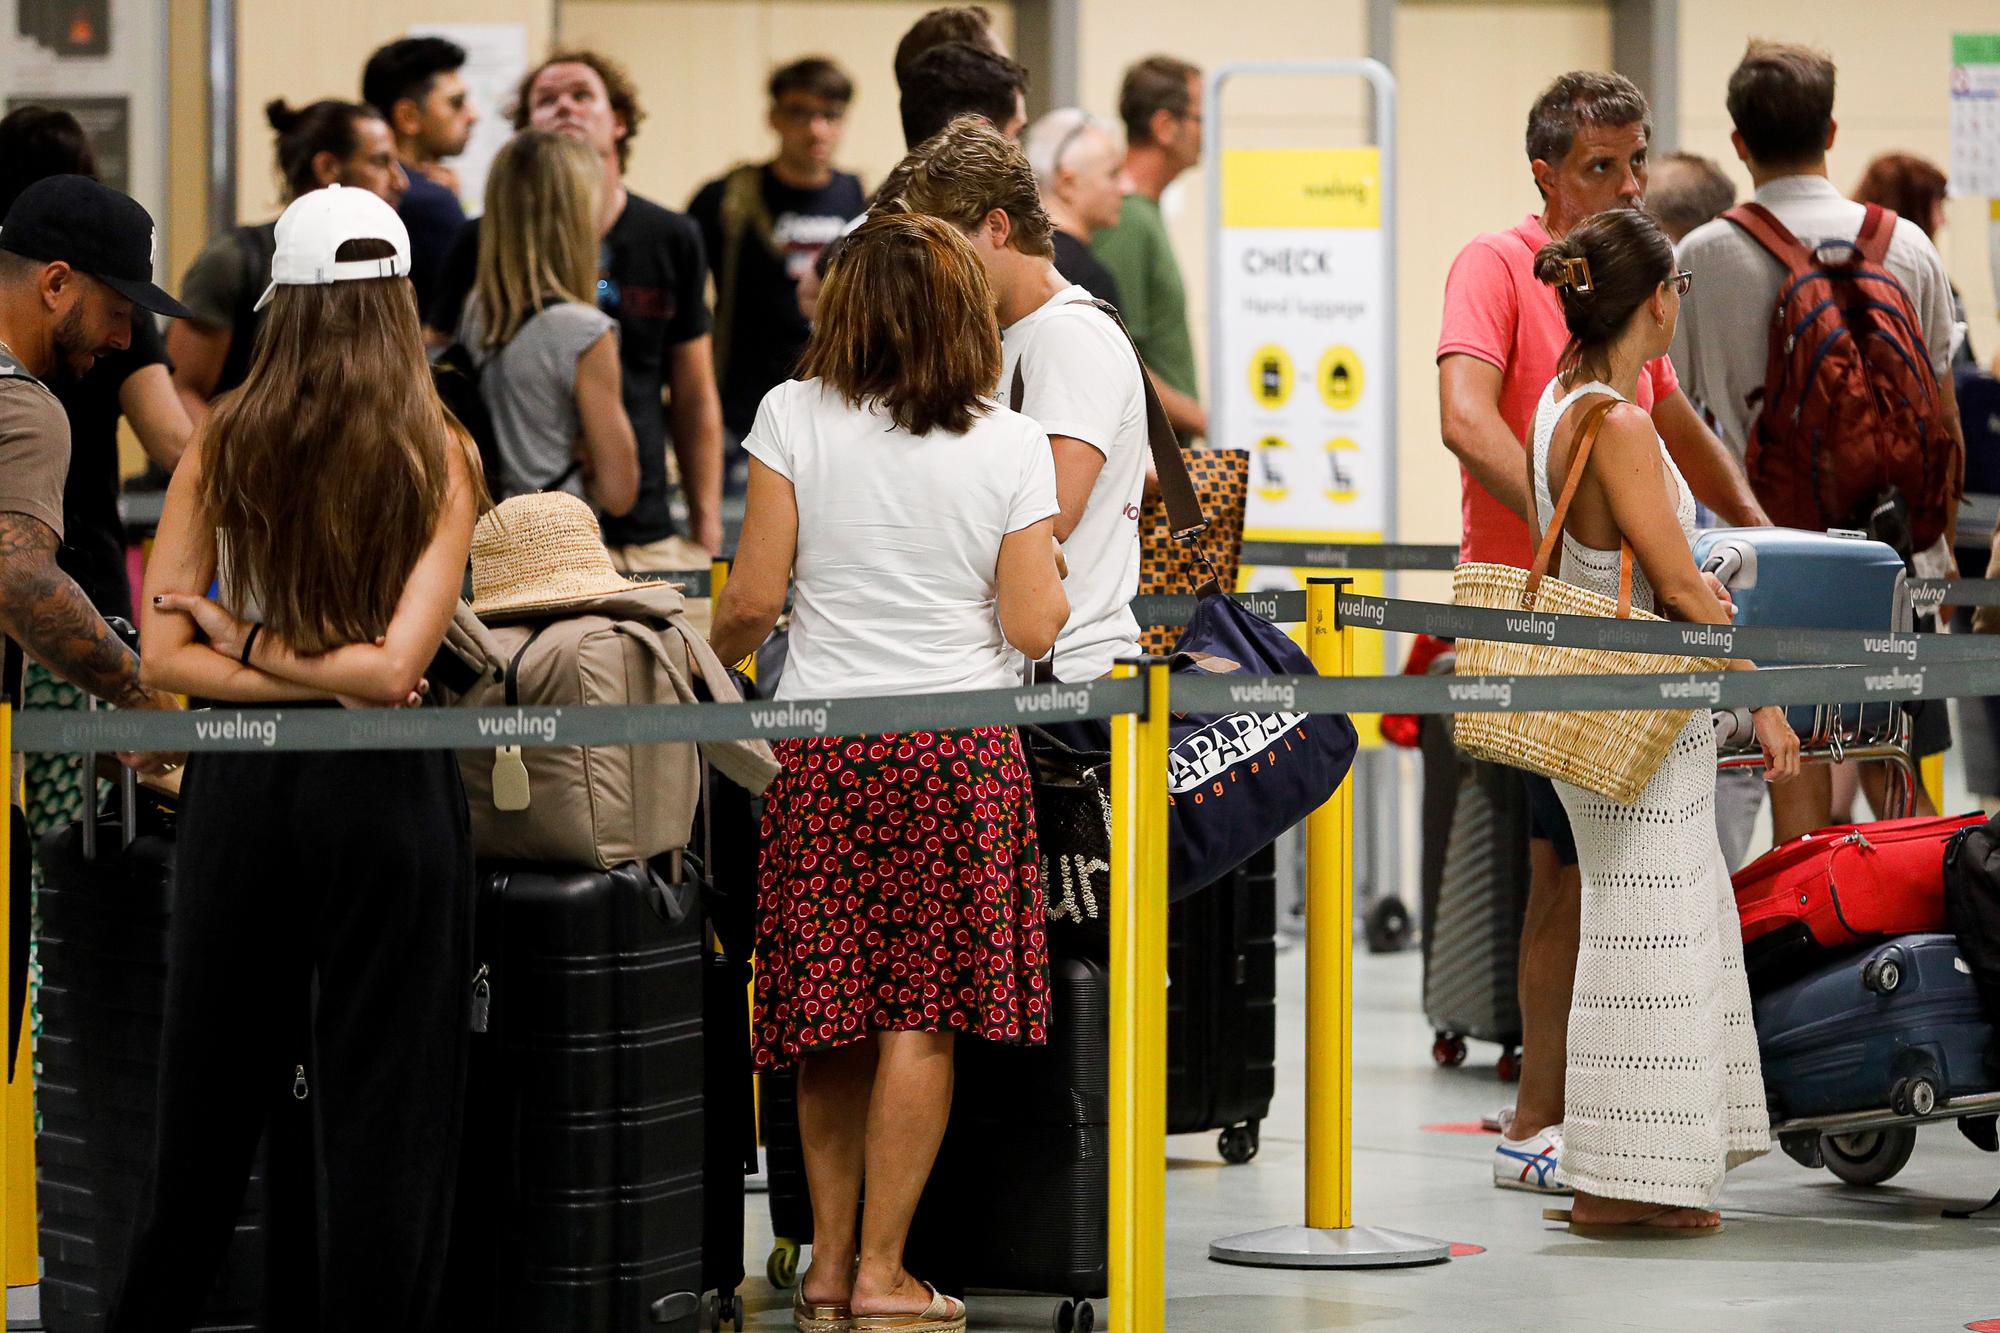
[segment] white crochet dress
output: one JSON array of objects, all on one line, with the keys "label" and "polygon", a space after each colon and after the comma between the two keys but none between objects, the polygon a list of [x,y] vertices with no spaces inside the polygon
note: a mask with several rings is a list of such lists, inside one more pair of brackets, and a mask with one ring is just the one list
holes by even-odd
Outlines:
[{"label": "white crochet dress", "polygon": [[[1713,813],[1716,754],[1711,719],[1699,710],[1632,807],[1569,785],[1555,784],[1572,822],[1582,874],[1581,939],[1568,1031],[1564,1139],[1559,1180],[1594,1195],[1677,1206],[1714,1207],[1726,1170],[1769,1150],[1769,1127],[1734,899]],[[1538,406],[1534,435],[1536,501],[1544,532],[1554,515],[1548,473],[1551,436],[1565,409],[1586,392],[1618,395],[1602,383],[1587,383],[1564,397],[1553,382]],[[1585,547],[1564,534],[1560,578],[1579,587],[1616,596],[1619,553]],[[1692,539],[1694,499],[1662,444],[1662,457],[1678,491],[1678,522]],[[1634,568],[1633,606],[1655,611],[1651,584]]]}]

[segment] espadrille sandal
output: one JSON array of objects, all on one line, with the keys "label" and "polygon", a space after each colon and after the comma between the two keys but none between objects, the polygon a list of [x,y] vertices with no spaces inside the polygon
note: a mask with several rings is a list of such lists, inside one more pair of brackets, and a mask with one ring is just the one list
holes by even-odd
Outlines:
[{"label": "espadrille sandal", "polygon": [[852,1333],[853,1319],[849,1305],[845,1303],[809,1303],[801,1292],[795,1292],[793,1312],[795,1326],[799,1333]]},{"label": "espadrille sandal", "polygon": [[853,1318],[852,1333],[963,1333],[966,1327],[966,1308],[963,1302],[938,1292],[935,1287],[925,1284],[933,1297],[930,1303],[922,1312],[894,1314],[858,1315]]},{"label": "espadrille sandal", "polygon": [[1699,1227],[1659,1226],[1654,1219],[1679,1210],[1675,1208],[1662,1208],[1659,1213],[1624,1223],[1576,1223],[1570,1210],[1552,1209],[1543,1210],[1543,1220],[1565,1223],[1570,1233],[1585,1238],[1610,1240],[1623,1239],[1686,1239],[1708,1237],[1720,1234],[1723,1229],[1721,1222]]}]

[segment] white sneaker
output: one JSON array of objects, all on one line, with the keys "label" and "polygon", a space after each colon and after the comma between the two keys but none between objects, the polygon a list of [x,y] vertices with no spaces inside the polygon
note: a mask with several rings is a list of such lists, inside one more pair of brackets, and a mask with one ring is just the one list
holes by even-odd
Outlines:
[{"label": "white sneaker", "polygon": [[1568,1186],[1558,1184],[1555,1179],[1562,1148],[1562,1132],[1560,1126],[1553,1126],[1528,1139],[1518,1140],[1503,1136],[1495,1151],[1493,1175],[1495,1187],[1540,1194],[1566,1196],[1573,1192]]}]

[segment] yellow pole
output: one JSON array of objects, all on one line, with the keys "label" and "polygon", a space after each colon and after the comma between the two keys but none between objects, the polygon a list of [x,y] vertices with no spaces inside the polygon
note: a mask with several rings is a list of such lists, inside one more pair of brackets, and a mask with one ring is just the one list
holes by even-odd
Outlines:
[{"label": "yellow pole", "polygon": [[[18,1061],[0,1099],[0,1196],[0,1249],[4,1249],[5,1280],[7,1288],[32,1287],[39,1281],[34,1130],[33,1057],[28,1004],[24,995],[20,1014],[8,1013],[9,1035],[19,1033]],[[11,808],[0,821],[0,929],[11,920],[11,894],[31,892],[30,885],[11,883],[13,822]],[[11,806],[15,796],[15,774],[12,766],[11,705],[0,700],[0,789]]]},{"label": "yellow pole", "polygon": [[1944,803],[1944,755],[1940,753],[1921,759],[1918,766],[1919,790],[1928,795],[1933,809],[1946,814]]},{"label": "yellow pole", "polygon": [[1163,662],[1145,665],[1119,664],[1115,678],[1145,680],[1146,714],[1117,716],[1113,721],[1112,759],[1111,1006],[1110,1077],[1109,1326],[1122,1330],[1164,1329],[1165,1084],[1167,843],[1168,671]]},{"label": "yellow pole", "polygon": [[[1352,1183],[1351,1178],[1353,885],[1351,847],[1354,779],[1352,775],[1329,801],[1309,816],[1306,824],[1307,880],[1306,1225],[1314,1229],[1352,1227]],[[1352,631],[1339,626],[1335,599],[1348,579],[1310,581],[1307,600],[1307,649],[1316,670],[1325,677],[1345,677],[1351,673]]]}]

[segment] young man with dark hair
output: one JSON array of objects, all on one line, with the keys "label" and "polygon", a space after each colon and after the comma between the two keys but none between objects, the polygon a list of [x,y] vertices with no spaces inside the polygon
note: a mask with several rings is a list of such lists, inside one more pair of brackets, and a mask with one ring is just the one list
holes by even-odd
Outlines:
[{"label": "young man with dark hair", "polygon": [[701,229],[707,256],[715,271],[715,359],[725,430],[725,489],[739,491],[747,478],[747,458],[740,446],[766,393],[791,374],[811,332],[798,301],[798,285],[820,253],[867,204],[859,178],[833,167],[854,88],[848,76],[828,58],[810,57],[783,66],[770,77],[768,121],[778,140],[777,156],[764,164],[744,164],[698,190],[687,211]]},{"label": "young man with dark hair", "polygon": [[[1726,105],[1735,128],[1731,140],[1755,187],[1754,200],[1809,249],[1827,243],[1851,244],[1861,231],[1865,207],[1844,196],[1827,177],[1827,155],[1838,129],[1833,115],[1836,69],[1827,55],[1800,45],[1752,41],[1728,83]],[[1678,248],[1679,262],[1698,278],[1680,313],[1671,356],[1693,393],[1716,420],[1723,439],[1740,460],[1746,457],[1765,385],[1772,315],[1777,307],[1786,269],[1779,261],[1737,224],[1720,218],[1691,232]],[[1883,265],[1907,293],[1938,380],[1940,417],[1963,462],[1963,442],[1949,367],[1955,315],[1944,261],[1916,219],[1900,218],[1894,228]],[[1831,768],[1817,764],[1771,790],[1774,831],[1780,842],[1829,823],[1832,798]],[[1941,700],[1914,705],[1914,751],[1919,758],[1944,751],[1950,744],[1949,718]],[[1916,555],[1919,575],[1944,576],[1952,572],[1950,525],[1935,548]],[[1884,764],[1863,765],[1861,779],[1880,808]],[[1928,801],[1919,787],[1920,812]]]},{"label": "young man with dark hair", "polygon": [[[60,174],[29,184],[8,208],[0,234],[0,629],[8,640],[0,683],[7,701],[19,707],[20,658],[16,646],[76,686],[124,708],[176,709],[177,700],[141,684],[139,659],[113,632],[72,577],[61,569],[56,556],[64,534],[64,492],[71,445],[70,422],[47,382],[59,376],[83,378],[99,357],[128,346],[135,307],[181,319],[189,313],[154,284],[151,257],[156,238],[151,218],[137,202],[86,177]],[[124,756],[134,767],[157,767],[156,756]]]},{"label": "young man with dark hair", "polygon": [[[527,72],[513,117],[517,129],[531,126],[576,138],[596,151],[604,172],[602,263],[598,286],[598,305],[619,323],[623,400],[638,445],[640,473],[639,499],[625,516],[605,518],[602,530],[615,562],[627,572],[706,568],[708,554],[720,553],[723,536],[720,508],[722,432],[705,293],[707,277],[700,232],[692,220],[627,190],[624,180],[631,140],[643,115],[634,86],[620,65],[593,51],[560,51]],[[426,320],[435,339],[456,329],[477,268],[479,221],[466,225],[447,262]],[[690,532],[678,535],[671,510],[666,460],[669,391],[671,395],[671,436]]]},{"label": "young man with dark hair", "polygon": [[899,42],[893,60],[894,75],[900,89],[917,60],[926,52],[947,42],[964,42],[1004,56],[1009,54],[994,31],[991,13],[982,5],[943,7],[929,11],[920,17]]},{"label": "young man with dark hair", "polygon": [[468,54],[457,44],[439,37],[405,37],[376,50],[363,69],[362,99],[378,110],[391,132],[410,183],[397,207],[411,238],[411,278],[422,310],[426,306],[438,272],[466,218],[458,193],[459,179],[443,160],[463,152],[478,116],[460,73]]},{"label": "young man with dark hair", "polygon": [[[1059,507],[1054,533],[1064,550],[1070,617],[1053,650],[1054,676],[1071,683],[1107,676],[1115,660],[1138,652],[1138,625],[1129,605],[1138,587],[1139,555],[1137,517],[1150,459],[1145,396],[1138,357],[1112,316],[1092,305],[1093,294],[1063,277],[1054,266],[1053,225],[1042,204],[1034,172],[1021,151],[982,119],[968,114],[925,142],[892,171],[881,188],[878,209],[899,207],[941,218],[968,236],[988,275],[1002,328],[1001,399],[1037,421],[1051,438]],[[1018,374],[1020,402],[1012,402]]]},{"label": "young man with dark hair", "polygon": [[1158,54],[1134,64],[1124,75],[1118,106],[1128,139],[1123,171],[1124,196],[1118,222],[1095,233],[1092,248],[1114,278],[1123,298],[1121,311],[1147,363],[1151,377],[1171,422],[1183,438],[1207,434],[1207,417],[1199,401],[1199,387],[1181,270],[1173,252],[1159,201],[1168,185],[1199,162],[1202,149],[1202,78],[1196,65]]},{"label": "young man with dark hair", "polygon": [[[1556,372],[1568,335],[1557,295],[1533,276],[1537,250],[1598,211],[1639,207],[1646,188],[1651,128],[1647,101],[1630,81],[1619,75],[1578,70],[1560,77],[1536,100],[1528,120],[1524,148],[1544,209],[1508,230],[1477,236],[1457,255],[1447,280],[1438,362],[1443,439],[1462,469],[1462,560],[1528,566],[1532,556],[1526,516],[1532,504],[1524,455],[1537,402]],[[1522,1070],[1514,1121],[1496,1152],[1493,1176],[1497,1186],[1556,1194],[1564,1112],[1568,1018],[1579,945],[1581,886],[1575,843],[1561,802],[1548,779],[1528,776],[1532,822],[1530,886],[1521,946],[1519,996],[1524,1032]],[[1734,463],[1681,392],[1671,364],[1662,357],[1642,369],[1636,400],[1648,412],[1696,496],[1734,524],[1767,524]]]},{"label": "young man with dark hair", "polygon": [[1025,96],[1029,74],[1023,66],[990,48],[952,40],[932,47],[918,56],[901,79],[900,116],[907,149],[914,149],[962,114],[971,113],[985,117],[1007,139],[1016,140],[1026,123]]}]

